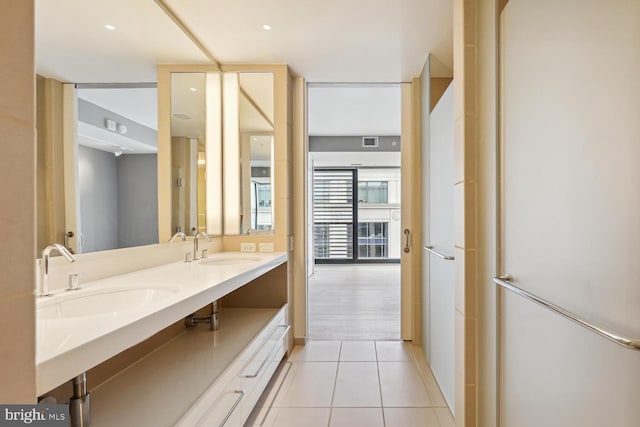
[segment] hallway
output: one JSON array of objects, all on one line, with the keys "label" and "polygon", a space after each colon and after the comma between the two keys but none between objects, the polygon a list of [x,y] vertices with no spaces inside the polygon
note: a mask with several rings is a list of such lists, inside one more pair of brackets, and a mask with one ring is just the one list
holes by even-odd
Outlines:
[{"label": "hallway", "polygon": [[400,340],[400,264],[366,264],[324,265],[315,265],[315,273],[309,278],[308,285],[309,296],[308,301],[309,328],[308,335],[310,340]]},{"label": "hallway", "polygon": [[421,352],[411,344],[398,341],[309,341],[306,346],[296,346],[291,355],[280,367],[250,417],[245,426],[284,427],[384,427],[454,427],[454,422],[435,380]]}]

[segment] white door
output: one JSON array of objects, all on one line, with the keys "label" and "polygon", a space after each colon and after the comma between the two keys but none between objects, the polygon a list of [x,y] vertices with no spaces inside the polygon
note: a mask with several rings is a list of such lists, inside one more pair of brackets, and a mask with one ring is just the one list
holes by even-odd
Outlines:
[{"label": "white door", "polygon": [[427,248],[423,248],[423,279],[427,282],[423,289],[428,289],[428,294],[424,300],[428,302],[427,319],[428,332],[425,345],[427,359],[451,410],[454,411],[454,362],[455,358],[454,343],[454,318],[455,313],[454,300],[454,250],[454,128],[453,83],[451,83],[430,114],[428,150],[423,153],[423,164],[428,166],[428,186],[423,186],[423,200],[428,200],[428,208],[423,219],[424,241]]},{"label": "white door", "polygon": [[[640,2],[616,0],[566,1],[510,0],[501,15],[502,198],[502,272],[510,274],[515,285],[591,321],[633,338],[640,338],[640,166]],[[640,351],[628,350],[516,294],[501,290],[502,307],[500,321],[500,417],[502,426],[535,427],[543,426],[624,427],[638,426],[638,405],[640,401]]]}]

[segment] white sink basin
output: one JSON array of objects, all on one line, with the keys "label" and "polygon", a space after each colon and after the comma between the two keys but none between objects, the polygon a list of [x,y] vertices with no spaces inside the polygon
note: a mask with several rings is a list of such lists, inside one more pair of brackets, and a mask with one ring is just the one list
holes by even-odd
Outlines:
[{"label": "white sink basin", "polygon": [[261,258],[256,256],[238,256],[234,257],[229,257],[209,258],[203,259],[198,263],[205,265],[219,266],[224,265],[237,265],[242,264],[253,263],[261,261]]},{"label": "white sink basin", "polygon": [[143,308],[158,302],[178,292],[179,288],[158,286],[156,287],[132,288],[112,288],[88,290],[69,291],[53,297],[40,299],[37,302],[37,319],[61,319],[110,314],[115,314],[119,312]]}]

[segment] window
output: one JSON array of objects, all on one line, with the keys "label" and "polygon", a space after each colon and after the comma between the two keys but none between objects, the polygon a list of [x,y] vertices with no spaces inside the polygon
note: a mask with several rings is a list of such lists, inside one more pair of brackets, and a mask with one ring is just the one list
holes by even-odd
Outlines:
[{"label": "window", "polygon": [[388,247],[388,222],[360,222],[358,225],[358,258],[389,258]]},{"label": "window", "polygon": [[272,203],[271,198],[271,184],[256,181],[252,181],[251,200],[251,228],[258,230],[268,230],[272,229],[272,212],[270,208]]},{"label": "window", "polygon": [[258,207],[271,207],[271,183],[256,183],[257,195]]},{"label": "window", "polygon": [[367,203],[388,204],[388,181],[358,181],[358,199],[359,203]]}]

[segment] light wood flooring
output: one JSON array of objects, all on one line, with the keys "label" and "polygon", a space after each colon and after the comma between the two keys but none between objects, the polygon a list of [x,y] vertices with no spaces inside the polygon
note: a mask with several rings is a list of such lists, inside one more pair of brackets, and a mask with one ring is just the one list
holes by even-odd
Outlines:
[{"label": "light wood flooring", "polygon": [[348,265],[316,265],[314,274],[308,280],[308,320],[309,324],[308,339],[313,340],[400,340],[400,264],[352,264]]}]

